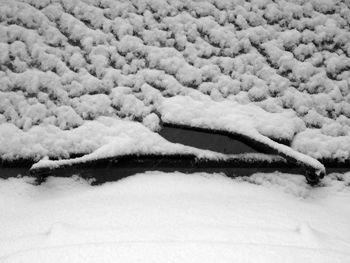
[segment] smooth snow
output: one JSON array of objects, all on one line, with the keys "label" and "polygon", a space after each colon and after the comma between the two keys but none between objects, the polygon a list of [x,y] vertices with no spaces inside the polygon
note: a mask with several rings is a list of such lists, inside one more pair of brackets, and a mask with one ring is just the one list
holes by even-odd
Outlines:
[{"label": "smooth snow", "polygon": [[322,186],[315,188],[307,185],[303,176],[283,174],[256,174],[247,178],[231,179],[219,174],[208,174],[202,173],[192,174],[149,172],[99,186],[90,186],[88,182],[78,178],[50,178],[40,186],[34,185],[32,178],[13,178],[0,181],[0,262],[61,262],[239,262],[308,262],[313,263],[338,262],[342,263],[350,261],[350,228],[349,224],[350,206],[348,201],[350,197],[350,173],[342,174],[333,174],[325,178]]}]

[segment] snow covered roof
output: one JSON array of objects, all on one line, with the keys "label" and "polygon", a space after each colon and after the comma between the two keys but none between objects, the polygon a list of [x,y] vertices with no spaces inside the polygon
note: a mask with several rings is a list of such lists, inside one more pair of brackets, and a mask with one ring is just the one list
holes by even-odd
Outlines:
[{"label": "snow covered roof", "polygon": [[[144,153],[182,153],[195,152],[200,156],[215,154],[170,143],[155,133],[162,122],[213,128],[247,135],[276,149],[280,153],[310,165],[320,171],[325,168],[315,159],[348,160],[350,155],[350,8],[346,0],[292,1],[252,0],[169,1],[63,0],[14,0],[0,2],[0,158],[10,160],[27,157],[38,161],[44,157],[66,159],[75,154],[88,154],[82,159],[98,158],[113,154]],[[291,147],[278,144],[273,139],[290,141]]]}]

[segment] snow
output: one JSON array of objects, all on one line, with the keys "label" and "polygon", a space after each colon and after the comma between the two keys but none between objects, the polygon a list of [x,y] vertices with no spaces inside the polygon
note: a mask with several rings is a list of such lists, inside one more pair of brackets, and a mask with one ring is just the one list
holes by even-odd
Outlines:
[{"label": "snow", "polygon": [[[117,7],[111,1],[65,1],[57,2],[19,1],[1,1],[0,53],[1,69],[1,90],[4,97],[10,99],[9,109],[0,113],[6,117],[6,122],[11,123],[27,133],[33,125],[51,124],[62,130],[75,128],[103,116],[114,116],[139,121],[156,131],[157,101],[150,100],[143,86],[148,85],[160,90],[160,97],[188,94],[188,89],[197,90],[209,95],[215,101],[233,100],[242,104],[253,104],[265,110],[288,115],[289,110],[294,110],[307,127],[325,130],[335,127],[338,140],[348,140],[347,122],[337,121],[342,115],[349,119],[347,94],[349,89],[347,70],[349,66],[348,43],[350,37],[347,24],[347,6],[338,1],[327,1],[307,3],[287,1],[278,4],[270,1],[234,2],[177,2],[167,3],[152,1],[132,3],[127,1]],[[11,100],[13,91],[19,93],[23,91],[23,100],[33,107],[46,107],[38,118],[24,114],[15,100]],[[303,135],[299,120],[291,130],[291,134],[280,137],[294,140],[294,134]],[[316,127],[306,114],[314,111],[323,117]],[[116,99],[114,90],[125,86],[130,87],[130,93]],[[317,141],[313,143],[314,155],[324,157]],[[34,97],[40,98],[40,104],[36,106],[30,100]],[[62,106],[66,106],[66,115],[58,114]],[[323,93],[325,104],[319,101],[318,93]],[[267,128],[279,130],[279,122]],[[33,156],[42,156],[42,152],[33,152]],[[304,153],[310,154],[306,149],[298,147]],[[299,91],[304,98],[301,104]],[[61,117],[70,115],[70,120]],[[39,142],[36,148],[42,148]]]},{"label": "snow", "polygon": [[[109,141],[122,140],[119,133],[100,132],[99,118],[113,118],[138,123],[153,132],[159,130],[160,121],[167,118],[161,109],[166,101],[177,100],[181,96],[190,96],[196,92],[209,96],[205,101],[211,110],[199,124],[189,119],[199,108],[189,100],[182,118],[176,120],[177,124],[185,122],[189,125],[212,125],[219,129],[228,129],[222,124],[214,123],[219,111],[233,122],[240,119],[241,133],[254,135],[276,147],[304,159],[321,169],[320,164],[312,158],[338,160],[350,157],[350,149],[347,145],[350,136],[349,81],[350,54],[349,7],[344,1],[285,1],[277,2],[261,0],[253,1],[159,1],[155,0],[139,1],[104,1],[94,0],[58,1],[14,0],[0,2],[0,137],[0,149],[0,159],[16,159],[67,158],[78,153],[90,154]],[[289,141],[293,149],[275,144],[271,139]],[[309,140],[309,129],[315,129],[315,137]],[[91,132],[84,132],[87,128],[91,126]]]},{"label": "snow", "polygon": [[[13,160],[16,156],[20,156],[24,158],[30,158],[33,156],[38,160],[42,156],[53,158],[58,156],[61,158],[68,158],[69,156],[67,149],[77,154],[87,154],[79,158],[54,161],[43,159],[32,167],[69,165],[76,163],[90,161],[123,155],[156,154],[193,154],[199,158],[218,159],[225,159],[231,156],[203,150],[169,142],[158,134],[153,132],[140,123],[108,117],[101,117],[95,120],[87,122],[75,129],[62,130],[51,124],[31,127],[25,132],[15,126],[16,125],[6,123],[0,127],[0,143],[6,148],[1,148],[0,151],[5,160]],[[148,122],[157,122],[156,116],[150,116]],[[157,125],[149,123],[148,125]]]},{"label": "snow", "polygon": [[[81,157],[71,159],[67,158],[60,160],[51,160],[46,157],[34,164],[30,169],[38,169],[47,168],[51,169],[75,164],[79,164],[91,161],[128,155],[192,155],[198,159],[225,160],[232,158],[243,158],[249,161],[253,159],[260,159],[273,160],[277,156],[251,155],[227,155],[212,151],[199,149],[167,141],[158,134],[153,132],[141,124],[136,122],[129,121],[105,117],[101,117],[95,121],[86,122],[76,129],[62,131],[58,134],[56,126],[44,126],[32,128],[26,134],[12,125],[6,126],[4,130],[0,130],[3,138],[11,138],[13,136],[21,142],[21,149],[17,148],[17,144],[14,145],[6,144],[12,155],[21,154],[29,157],[40,149],[36,148],[37,142],[43,138],[50,138],[42,143],[43,147],[40,150],[42,155],[67,157],[65,150],[67,146],[74,148],[75,152],[79,154],[86,154]],[[150,115],[148,122],[156,122],[156,124],[149,123],[148,125],[156,125],[159,120],[156,115]],[[49,143],[52,139],[53,135],[56,139],[53,145]],[[11,160],[13,156],[5,156]]]},{"label": "snow", "polygon": [[[331,160],[337,160],[343,162],[349,160],[350,156],[348,152],[350,145],[350,137],[345,136],[345,138],[339,137],[335,134],[324,134],[325,132],[322,133],[318,130],[312,129],[308,129],[301,133],[301,136],[297,135],[293,143],[293,148],[306,153],[310,156],[320,159],[323,158]],[[328,128],[331,130],[327,133],[335,132],[337,128],[332,126]],[[316,152],[313,146],[316,140],[318,144]]]},{"label": "snow", "polygon": [[[102,0],[1,0],[0,5],[0,160],[14,161],[24,159],[37,161],[31,169],[48,169],[128,155],[191,155],[198,159],[223,160],[242,159],[253,164],[256,159],[270,162],[291,160],[323,176],[325,169],[319,160],[336,161],[347,164],[350,158],[350,6],[342,0],[283,1],[259,0],[164,1]],[[285,262],[350,262],[350,173],[328,175],[315,187],[308,185],[303,175],[272,173],[231,179],[221,174],[196,173],[188,174],[153,171],[97,186],[75,175],[65,178],[50,177],[40,185],[35,185],[34,178],[24,177],[0,179],[0,262]],[[163,123],[217,130],[247,136],[282,155],[245,154],[228,155],[169,142],[157,133]],[[0,178],[6,178],[5,169],[0,168]],[[276,141],[290,142],[289,147]]]},{"label": "snow", "polygon": [[[192,123],[198,126],[204,126],[200,119],[204,122],[206,121],[214,123],[219,122],[223,125],[228,125],[233,124],[238,132],[249,135],[255,131],[257,131],[266,136],[274,138],[282,138],[289,139],[293,137],[295,133],[299,132],[305,129],[303,122],[295,116],[294,112],[290,111],[282,114],[276,114],[267,112],[252,104],[242,105],[233,101],[221,101],[217,102],[212,100],[209,96],[202,95],[201,93],[194,93],[184,96],[177,96],[163,99],[159,108],[163,121],[182,124],[187,123]],[[220,125],[209,127],[213,129],[219,129]],[[222,116],[223,120],[217,118]]]},{"label": "snow", "polygon": [[350,258],[350,231],[348,220],[350,215],[349,192],[350,174],[333,174],[325,178],[322,187],[312,188],[305,183],[303,176],[284,174],[256,174],[247,178],[231,179],[219,174],[196,173],[192,174],[150,172],[129,177],[120,181],[93,187],[87,182],[77,177],[65,178],[50,178],[40,186],[32,185],[33,179],[25,178],[0,179],[0,262],[7,262],[164,262],[323,262],[348,262]]},{"label": "snow", "polygon": [[303,129],[303,123],[297,124],[300,120],[292,113],[288,114],[288,117],[281,117],[280,114],[268,113],[253,105],[239,105],[238,103],[225,101],[221,102],[213,102],[210,98],[199,93],[195,93],[191,96],[175,96],[170,98],[164,99],[159,109],[162,117],[162,121],[172,124],[180,124],[195,127],[202,127],[213,130],[222,130],[230,132],[234,134],[245,135],[256,141],[264,144],[276,150],[283,155],[291,157],[300,162],[315,168],[318,174],[324,173],[325,169],[323,165],[315,159],[294,150],[284,145],[276,143],[267,136],[278,138],[288,138],[293,136],[297,132],[292,129],[297,128]]}]

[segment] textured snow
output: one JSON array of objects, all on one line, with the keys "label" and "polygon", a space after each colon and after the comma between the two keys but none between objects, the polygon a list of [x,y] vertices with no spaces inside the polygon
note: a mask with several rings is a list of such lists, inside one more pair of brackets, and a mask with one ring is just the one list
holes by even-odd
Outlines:
[{"label": "textured snow", "polygon": [[[349,140],[350,134],[350,7],[346,0],[298,1],[247,1],[235,0],[185,1],[176,0],[169,2],[150,0],[145,1],[87,0],[66,1],[62,0],[3,0],[0,4],[0,158],[5,159],[56,157],[66,158],[80,151],[89,154],[101,146],[101,140],[120,140],[97,134],[99,117],[119,118],[141,123],[153,131],[159,130],[159,120],[165,118],[159,110],[164,99],[180,95],[187,96],[195,91],[210,96],[216,112],[222,103],[232,103],[240,111],[246,110],[245,115],[254,114],[274,117],[270,120],[255,118],[257,122],[254,126],[261,135],[291,141],[292,149],[316,158],[348,159],[350,154]],[[95,136],[91,132],[81,133],[82,138],[68,139],[69,135],[94,125]],[[250,119],[242,126],[249,127]],[[189,111],[197,111],[186,104]],[[207,123],[212,121],[207,117]]]},{"label": "textured snow", "polygon": [[[299,151],[304,152],[309,155],[315,158],[321,159],[322,158],[334,159],[343,162],[350,159],[349,151],[350,147],[350,137],[345,137],[345,138],[334,136],[324,135],[326,134],[319,135],[317,131],[313,129],[308,129],[296,137],[295,142],[294,140],[293,148]],[[317,150],[315,150],[315,144],[318,143]],[[321,138],[321,140],[318,139]]]},{"label": "textured snow", "polygon": [[313,188],[306,184],[303,176],[283,174],[256,174],[247,178],[231,179],[219,174],[190,174],[153,172],[133,176],[120,181],[92,187],[89,183],[76,177],[70,178],[50,178],[40,186],[32,184],[33,180],[29,178],[13,178],[0,181],[0,262],[85,262],[268,262],[306,262],[314,263],[339,262],[350,262],[349,191],[350,174],[333,174],[325,178],[321,187]]}]

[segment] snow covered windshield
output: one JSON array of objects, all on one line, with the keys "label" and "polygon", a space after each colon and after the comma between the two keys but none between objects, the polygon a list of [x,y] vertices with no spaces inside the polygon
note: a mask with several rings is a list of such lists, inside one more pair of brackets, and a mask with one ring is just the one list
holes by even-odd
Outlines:
[{"label": "snow covered windshield", "polygon": [[231,158],[226,146],[213,149],[202,149],[194,145],[168,141],[160,131],[164,124],[195,129],[202,129],[237,135],[246,138],[299,167],[305,167],[317,177],[321,177],[325,172],[324,162],[349,164],[350,150],[350,105],[349,101],[350,51],[349,7],[346,1],[248,1],[215,0],[211,1],[132,1],[98,0],[55,1],[16,0],[0,2],[0,156],[2,162],[30,161],[33,165],[32,169],[50,169],[118,157],[147,155],[158,156],[193,156],[197,159],[222,162]]},{"label": "snow covered windshield", "polygon": [[274,263],[350,263],[350,0],[0,0],[0,262],[67,263],[133,263],[138,262],[167,263],[243,262]]}]

